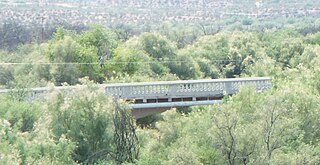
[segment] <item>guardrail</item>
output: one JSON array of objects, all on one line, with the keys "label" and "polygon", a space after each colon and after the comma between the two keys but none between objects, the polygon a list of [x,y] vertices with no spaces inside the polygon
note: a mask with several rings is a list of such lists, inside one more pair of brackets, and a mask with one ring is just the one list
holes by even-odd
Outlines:
[{"label": "guardrail", "polygon": [[105,93],[117,98],[128,99],[128,100],[135,99],[142,99],[145,103],[147,99],[149,99],[170,98],[168,99],[177,98],[183,98],[190,97],[194,98],[201,97],[212,97],[227,94],[231,95],[237,93],[242,86],[249,86],[253,87],[257,90],[260,91],[271,88],[271,78],[267,77],[258,77],[256,78],[241,78],[219,79],[197,80],[172,81],[140,83],[130,83],[108,84],[105,87]]},{"label": "guardrail", "polygon": [[[132,83],[104,84],[99,85],[99,88],[103,88],[105,90],[105,94],[117,98],[129,100],[143,100],[143,102],[147,102],[148,99],[156,99],[158,103],[158,99],[167,99],[166,102],[171,102],[171,99],[180,98],[192,98],[193,101],[196,101],[196,98],[205,97],[221,97],[226,94],[230,95],[234,94],[238,92],[242,86],[249,86],[253,87],[257,90],[260,91],[271,88],[271,78],[265,77],[259,77],[255,78],[242,78],[220,79],[196,80],[188,80],[170,81],[154,82]],[[29,100],[33,100],[42,94],[54,89],[67,92],[74,89],[79,89],[85,86],[80,85],[75,86],[51,87],[44,87],[34,88],[27,90],[28,94]],[[15,90],[3,89],[5,90],[0,90],[0,94],[11,92],[19,92],[19,90]]]}]

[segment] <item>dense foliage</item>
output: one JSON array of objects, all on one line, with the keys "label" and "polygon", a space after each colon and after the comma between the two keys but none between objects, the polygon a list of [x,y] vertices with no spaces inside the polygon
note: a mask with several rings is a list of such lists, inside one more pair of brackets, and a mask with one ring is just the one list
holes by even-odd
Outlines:
[{"label": "dense foliage", "polygon": [[[48,42],[23,44],[14,51],[0,50],[0,88],[10,88],[14,91],[0,95],[0,164],[139,164],[143,165],[156,164],[224,164],[232,165],[241,164],[318,164],[320,160],[320,64],[320,31],[309,26],[288,26],[288,21],[284,26],[278,27],[255,20],[239,20],[229,18],[230,25],[223,30],[202,26],[194,32],[194,26],[181,26],[166,22],[156,30],[130,36],[128,31],[95,25],[84,31],[78,32],[58,27]],[[271,76],[273,86],[271,90],[259,93],[250,88],[243,88],[237,95],[224,97],[222,105],[192,107],[187,111],[174,109],[162,114],[136,121],[132,117],[126,103],[114,100],[104,95],[95,84],[103,83],[193,79],[201,79],[247,77],[253,76]],[[53,91],[36,100],[28,99],[28,89],[32,87],[72,85],[85,84],[81,89],[68,92]],[[313,21],[319,23],[319,18]]]}]

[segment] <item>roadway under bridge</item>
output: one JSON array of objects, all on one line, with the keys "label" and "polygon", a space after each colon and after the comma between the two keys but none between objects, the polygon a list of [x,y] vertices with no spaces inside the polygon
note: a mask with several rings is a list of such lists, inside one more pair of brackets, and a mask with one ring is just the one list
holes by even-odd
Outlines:
[{"label": "roadway under bridge", "polygon": [[[106,84],[98,85],[103,88],[106,95],[109,95],[117,99],[122,99],[128,101],[129,105],[132,109],[133,116],[139,118],[165,111],[174,107],[188,107],[196,105],[207,105],[221,103],[221,99],[226,95],[233,95],[240,91],[240,87],[250,87],[260,91],[266,90],[271,88],[271,78],[267,77],[256,77],[252,78],[240,78],[218,79],[194,80],[165,81],[155,82],[128,83]],[[48,87],[32,88],[31,91],[30,100],[35,99],[44,93],[48,93],[52,88]],[[77,88],[77,86],[68,86],[64,87],[55,87],[56,90],[66,91]],[[0,90],[0,94],[8,92],[11,90]]]}]

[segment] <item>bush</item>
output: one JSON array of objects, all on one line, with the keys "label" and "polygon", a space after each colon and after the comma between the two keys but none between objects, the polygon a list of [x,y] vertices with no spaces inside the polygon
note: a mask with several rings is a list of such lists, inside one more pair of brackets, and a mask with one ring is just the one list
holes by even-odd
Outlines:
[{"label": "bush", "polygon": [[22,132],[29,132],[33,130],[36,122],[39,118],[41,114],[40,107],[40,106],[34,103],[26,102],[21,102],[4,98],[1,100],[0,109],[0,116],[5,119],[8,120],[12,128],[16,128]]},{"label": "bush", "polygon": [[89,87],[88,89],[77,91],[70,91],[66,94],[60,93],[56,95],[49,107],[52,117],[51,127],[56,141],[62,137],[65,137],[78,145],[74,151],[73,159],[78,162],[84,162],[90,160],[92,156],[100,152],[104,152],[108,153],[112,151],[113,148],[112,143],[113,132],[112,125],[112,113],[114,109],[112,105],[113,100],[107,97],[101,92],[97,92],[94,87]]}]

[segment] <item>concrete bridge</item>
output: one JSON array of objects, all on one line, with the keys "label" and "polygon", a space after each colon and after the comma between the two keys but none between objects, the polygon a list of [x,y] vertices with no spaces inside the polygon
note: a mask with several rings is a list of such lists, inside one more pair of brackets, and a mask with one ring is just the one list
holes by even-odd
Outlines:
[{"label": "concrete bridge", "polygon": [[137,119],[148,115],[165,111],[173,107],[187,107],[197,105],[206,105],[220,103],[224,95],[234,95],[239,91],[241,87],[245,86],[254,88],[258,91],[262,91],[271,88],[271,78],[265,77],[258,77],[254,78],[241,78],[219,79],[197,80],[166,81],[162,82],[134,83],[127,83],[111,84],[105,85],[105,93],[116,98],[127,100],[132,102],[131,106],[133,114]]},{"label": "concrete bridge", "polygon": [[[104,89],[106,94],[118,99],[123,99],[130,102],[129,106],[132,108],[133,115],[137,118],[139,118],[153,114],[162,112],[174,107],[187,107],[197,105],[207,105],[220,103],[224,95],[234,95],[239,91],[241,87],[245,86],[254,88],[258,91],[262,91],[271,88],[271,78],[265,77],[257,77],[255,78],[241,78],[219,79],[195,80],[166,81],[158,82],[127,83],[109,84],[103,84],[98,86]],[[30,99],[34,99],[40,95],[48,92],[52,89],[48,87],[42,87],[40,88],[35,88],[31,89]],[[68,86],[64,87],[55,87],[55,89],[65,91],[77,88],[77,86]],[[0,90],[0,94],[8,92],[11,90]]]}]

